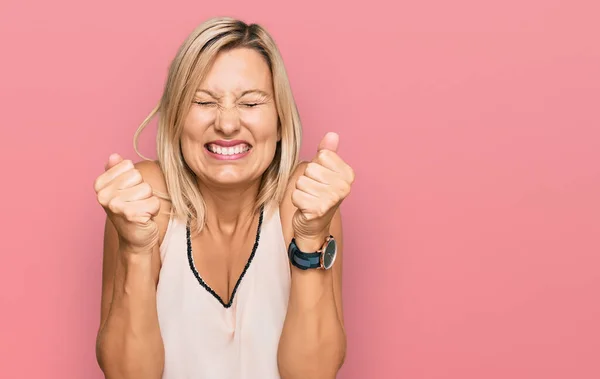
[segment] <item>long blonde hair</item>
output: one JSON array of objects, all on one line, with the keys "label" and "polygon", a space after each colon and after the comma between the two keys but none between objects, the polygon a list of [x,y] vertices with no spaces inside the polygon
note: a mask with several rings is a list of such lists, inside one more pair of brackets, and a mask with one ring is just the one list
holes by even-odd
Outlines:
[{"label": "long blonde hair", "polygon": [[185,40],[171,63],[163,93],[159,102],[138,128],[134,136],[134,149],[140,157],[147,159],[138,150],[137,141],[140,134],[155,115],[159,115],[156,141],[158,162],[164,174],[168,194],[156,194],[171,202],[171,216],[190,221],[197,231],[201,231],[206,221],[206,207],[197,185],[195,174],[189,169],[183,158],[180,146],[183,123],[191,106],[194,94],[218,53],[226,49],[243,48],[253,49],[263,56],[270,67],[279,122],[281,140],[278,142],[274,159],[263,175],[258,196],[255,205],[255,211],[263,207],[269,212],[282,201],[290,177],[298,162],[302,134],[301,123],[281,54],[270,34],[259,24],[248,24],[230,17],[210,18],[198,26]]}]

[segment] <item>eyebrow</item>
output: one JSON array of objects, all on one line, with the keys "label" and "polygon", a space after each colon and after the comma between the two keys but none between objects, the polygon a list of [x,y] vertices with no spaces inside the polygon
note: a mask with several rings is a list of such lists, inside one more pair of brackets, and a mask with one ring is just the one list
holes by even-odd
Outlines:
[{"label": "eyebrow", "polygon": [[244,97],[243,96],[251,93],[255,93],[266,97],[270,96],[270,94],[266,92],[259,89],[251,89],[249,90],[243,91],[240,95],[240,97]]},{"label": "eyebrow", "polygon": [[198,94],[199,93],[205,93],[209,95],[214,98],[218,99],[219,97],[214,93],[209,90],[203,89],[199,89],[195,92]]},{"label": "eyebrow", "polygon": [[[242,92],[238,97],[242,97],[248,94],[254,93],[267,97],[271,96],[270,94],[262,90],[258,89],[250,89]],[[221,98],[213,92],[209,90],[205,89],[199,89],[195,92],[198,93],[205,93],[216,99],[217,99]]]}]

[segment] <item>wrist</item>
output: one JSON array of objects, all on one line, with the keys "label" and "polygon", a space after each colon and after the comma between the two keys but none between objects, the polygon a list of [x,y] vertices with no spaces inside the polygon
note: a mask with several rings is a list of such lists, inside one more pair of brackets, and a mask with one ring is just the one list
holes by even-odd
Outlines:
[{"label": "wrist", "polygon": [[304,252],[315,252],[320,249],[323,245],[326,239],[329,235],[329,231],[324,231],[316,235],[310,236],[305,236],[297,234],[293,236],[297,247]]},{"label": "wrist", "polygon": [[334,237],[324,231],[318,235],[314,235],[310,237],[296,235],[288,247],[288,255],[293,265],[303,270],[314,269],[323,269],[328,270],[333,266],[337,252],[337,245]]}]

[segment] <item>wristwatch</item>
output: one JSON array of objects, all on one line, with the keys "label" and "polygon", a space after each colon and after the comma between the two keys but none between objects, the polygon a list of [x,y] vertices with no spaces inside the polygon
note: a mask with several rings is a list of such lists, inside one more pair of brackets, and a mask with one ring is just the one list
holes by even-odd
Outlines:
[{"label": "wristwatch", "polygon": [[295,240],[293,237],[288,249],[289,259],[293,265],[303,270],[312,269],[323,269],[327,270],[331,268],[335,261],[337,253],[337,243],[333,236],[329,235],[326,239],[321,248],[315,252],[304,252],[300,250],[296,244]]}]

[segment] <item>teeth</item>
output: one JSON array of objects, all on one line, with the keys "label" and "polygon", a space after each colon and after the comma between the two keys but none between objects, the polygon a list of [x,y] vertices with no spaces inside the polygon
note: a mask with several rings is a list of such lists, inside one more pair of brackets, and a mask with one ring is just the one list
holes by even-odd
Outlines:
[{"label": "teeth", "polygon": [[209,143],[208,148],[211,152],[221,155],[230,155],[239,154],[245,152],[249,150],[249,146],[245,144],[242,144],[231,147],[222,147],[218,145],[214,144],[210,144]]}]

